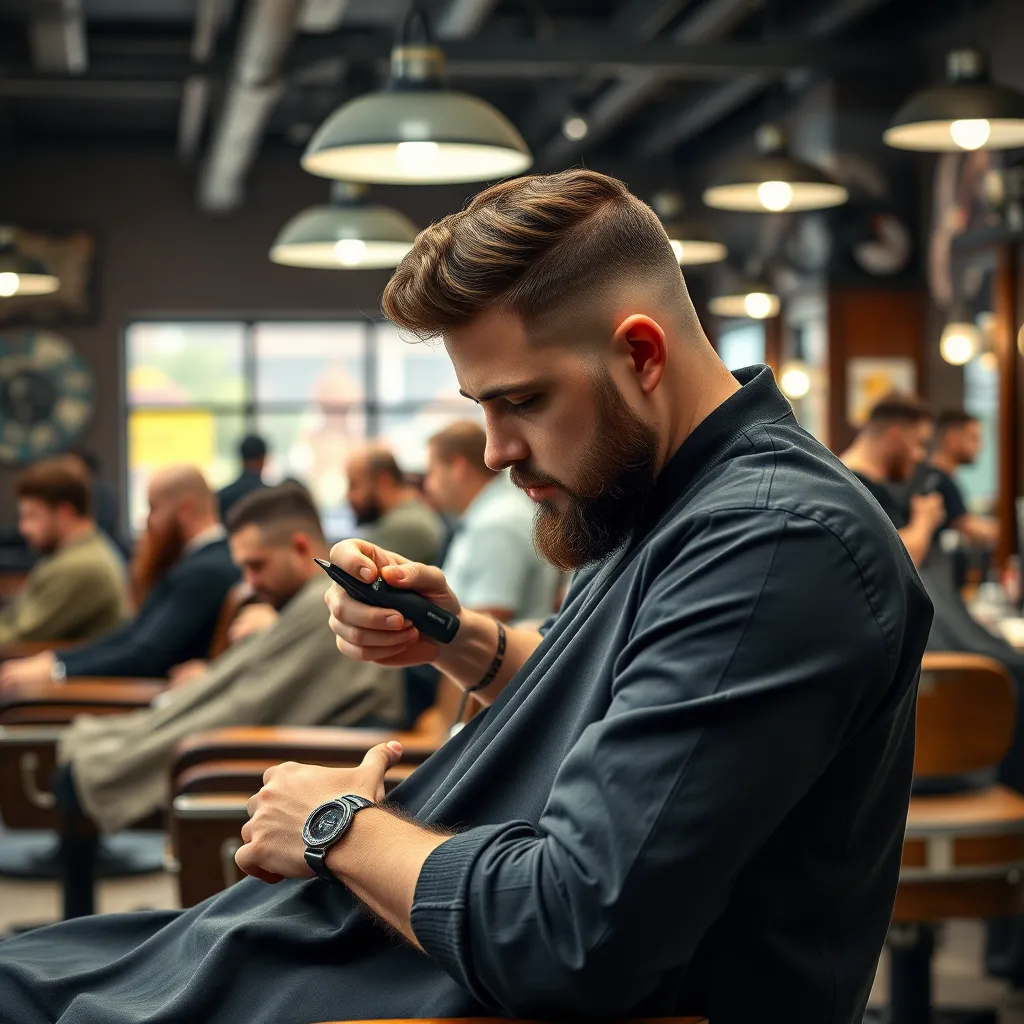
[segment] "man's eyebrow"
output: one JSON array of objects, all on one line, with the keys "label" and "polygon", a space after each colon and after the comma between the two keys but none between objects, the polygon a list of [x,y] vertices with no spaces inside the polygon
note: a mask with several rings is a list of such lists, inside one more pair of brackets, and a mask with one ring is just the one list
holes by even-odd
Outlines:
[{"label": "man's eyebrow", "polygon": [[508,384],[489,389],[478,396],[473,396],[460,389],[460,394],[467,399],[480,403],[491,401],[512,394],[524,394],[540,389],[543,383],[536,381],[522,381]]}]

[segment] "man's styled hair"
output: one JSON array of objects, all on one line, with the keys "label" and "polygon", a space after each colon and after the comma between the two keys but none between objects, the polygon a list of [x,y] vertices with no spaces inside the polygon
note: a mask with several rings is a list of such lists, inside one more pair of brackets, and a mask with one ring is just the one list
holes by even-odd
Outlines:
[{"label": "man's styled hair", "polygon": [[422,338],[434,337],[470,323],[486,309],[501,308],[529,320],[586,299],[613,281],[629,275],[644,280],[661,275],[676,286],[681,299],[686,295],[679,266],[658,216],[619,180],[592,171],[574,169],[555,174],[521,177],[496,184],[475,196],[462,211],[446,217],[421,232],[409,254],[400,263],[383,293],[382,310],[394,324]]},{"label": "man's styled hair", "polygon": [[226,527],[229,533],[233,534],[250,525],[256,525],[268,540],[284,544],[295,531],[305,532],[313,539],[323,541],[324,536],[318,512],[308,492],[301,485],[287,483],[276,487],[260,489],[249,493],[232,506],[228,513]]},{"label": "man's styled hair", "polygon": [[263,438],[257,435],[248,435],[241,442],[239,448],[240,457],[245,463],[256,459],[263,458],[267,455],[268,449],[267,444]]},{"label": "man's styled hair", "polygon": [[949,430],[956,429],[975,423],[980,422],[977,416],[972,415],[962,409],[942,410],[936,418],[936,433],[938,438],[944,436]]},{"label": "man's styled hair", "polygon": [[893,425],[913,426],[923,421],[932,419],[932,413],[928,405],[915,395],[909,394],[893,393],[880,400],[870,411],[867,423],[870,428],[881,430]]},{"label": "man's styled hair", "polygon": [[91,482],[86,467],[76,456],[63,455],[42,460],[34,464],[21,473],[16,482],[15,489],[17,498],[34,498],[54,509],[61,504],[67,504],[82,518],[90,515],[92,492]]},{"label": "man's styled hair", "polygon": [[457,457],[462,457],[479,474],[490,477],[495,473],[486,465],[485,456],[487,438],[485,430],[476,423],[467,420],[455,422],[430,437],[428,444],[440,460],[449,464]]}]

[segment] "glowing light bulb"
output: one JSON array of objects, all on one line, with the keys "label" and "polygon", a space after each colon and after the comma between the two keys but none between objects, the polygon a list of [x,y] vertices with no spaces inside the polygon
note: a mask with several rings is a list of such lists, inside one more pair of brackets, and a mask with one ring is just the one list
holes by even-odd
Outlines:
[{"label": "glowing light bulb", "polygon": [[991,351],[987,351],[978,356],[978,364],[987,372],[992,373],[997,372],[999,367],[998,358],[995,352]]},{"label": "glowing light bulb", "polygon": [[986,119],[961,119],[952,121],[949,128],[951,138],[957,146],[965,150],[976,150],[984,146],[989,139],[991,132],[991,123]]},{"label": "glowing light bulb", "polygon": [[772,295],[762,292],[751,292],[744,297],[743,304],[745,313],[750,317],[756,319],[764,319],[771,316],[774,304]]},{"label": "glowing light bulb", "polygon": [[783,368],[780,379],[780,387],[784,394],[791,398],[797,399],[805,397],[809,392],[811,384],[810,375],[802,363],[794,362]]},{"label": "glowing light bulb", "polygon": [[563,133],[568,140],[575,141],[579,141],[583,139],[587,136],[589,129],[588,123],[583,117],[577,116],[572,116],[565,119],[562,127]]},{"label": "glowing light bulb", "polygon": [[432,168],[438,163],[440,155],[440,147],[436,142],[428,141],[415,141],[413,142],[400,142],[396,148],[396,158],[402,170],[408,173],[423,173]]},{"label": "glowing light bulb", "polygon": [[18,293],[20,281],[19,275],[13,272],[2,272],[0,275],[0,297],[9,297]]},{"label": "glowing light bulb", "polygon": [[681,263],[683,258],[683,244],[678,240],[672,239],[670,241],[670,245],[677,261]]},{"label": "glowing light bulb", "polygon": [[940,342],[940,353],[943,359],[953,365],[962,365],[970,361],[978,351],[980,339],[978,329],[973,323],[965,322],[954,322],[946,325],[943,331]]},{"label": "glowing light bulb", "polygon": [[793,187],[785,181],[767,181],[757,185],[757,194],[758,200],[765,209],[775,212],[783,211],[789,207],[793,199]]},{"label": "glowing light bulb", "polygon": [[366,250],[366,243],[359,239],[341,239],[334,245],[334,252],[339,262],[345,266],[357,266],[362,263]]}]

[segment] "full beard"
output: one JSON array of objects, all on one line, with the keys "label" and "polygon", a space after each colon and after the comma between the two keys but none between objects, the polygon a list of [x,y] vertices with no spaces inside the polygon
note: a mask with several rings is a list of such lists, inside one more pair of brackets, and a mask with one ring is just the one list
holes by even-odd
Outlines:
[{"label": "full beard", "polygon": [[515,466],[510,471],[511,482],[522,488],[556,485],[568,497],[568,508],[561,509],[551,500],[540,501],[534,521],[534,543],[539,553],[558,570],[568,572],[605,557],[625,543],[653,497],[656,479],[655,470],[658,446],[657,434],[630,407],[608,376],[596,381],[598,422],[591,448],[592,455],[581,457],[581,472],[572,487],[526,468]]},{"label": "full beard", "polygon": [[158,534],[148,530],[140,540],[130,570],[132,594],[136,609],[140,608],[152,590],[162,579],[170,568],[180,559],[184,546],[184,540],[176,522],[167,530]]}]

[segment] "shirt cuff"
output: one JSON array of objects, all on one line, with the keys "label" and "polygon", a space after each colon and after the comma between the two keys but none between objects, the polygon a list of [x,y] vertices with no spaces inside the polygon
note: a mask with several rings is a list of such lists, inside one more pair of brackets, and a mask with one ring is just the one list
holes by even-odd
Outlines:
[{"label": "shirt cuff", "polygon": [[475,987],[468,975],[469,954],[466,921],[471,876],[477,858],[496,836],[508,829],[508,824],[478,827],[455,835],[432,851],[422,866],[416,886],[410,920],[416,939],[427,954],[437,961],[444,970],[475,994]]}]

